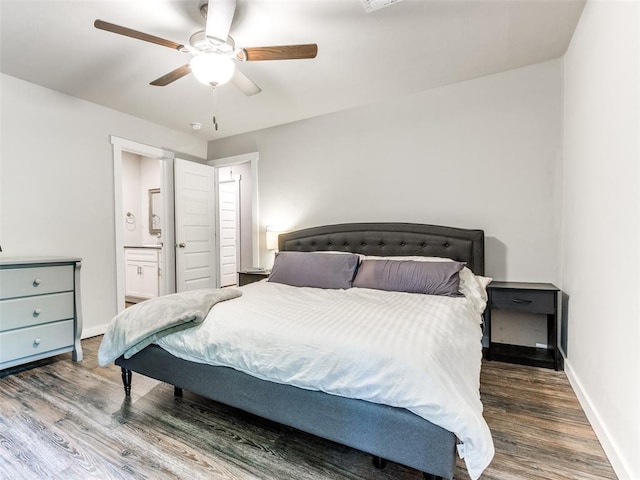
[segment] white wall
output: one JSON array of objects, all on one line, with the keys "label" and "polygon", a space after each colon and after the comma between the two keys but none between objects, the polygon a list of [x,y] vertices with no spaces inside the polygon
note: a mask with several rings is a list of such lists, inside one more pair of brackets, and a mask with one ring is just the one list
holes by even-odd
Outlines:
[{"label": "white wall", "polygon": [[590,2],[586,6],[564,60],[564,119],[562,288],[568,296],[568,350],[567,373],[620,479],[640,479],[640,230],[640,74],[640,8],[638,2]]},{"label": "white wall", "polygon": [[82,257],[82,295],[84,319],[84,336],[100,333],[105,325],[116,313],[113,164],[110,134],[202,158],[206,155],[206,142],[193,135],[184,134],[2,74],[0,78],[1,93],[0,208],[0,244],[3,250],[1,256],[32,255],[66,255]]},{"label": "white wall", "polygon": [[[123,239],[125,245],[152,245],[159,244],[162,240],[155,234],[149,234],[149,198],[148,193],[149,189],[157,189],[161,187],[161,176],[162,172],[161,165],[162,160],[146,157],[128,152],[122,152],[122,207],[124,223]],[[135,222],[127,218],[127,213],[132,213],[135,218]]]},{"label": "white wall", "polygon": [[[122,208],[124,223],[123,237],[125,245],[142,245],[141,237],[142,221],[140,179],[140,156],[125,151],[122,156]],[[131,216],[126,216],[131,213]]]},{"label": "white wall", "polygon": [[[298,122],[210,143],[208,158],[213,159],[259,150],[260,220],[262,225],[283,225],[295,228],[354,221],[405,221],[484,229],[487,237],[487,273],[497,279],[556,282],[558,278],[557,238],[559,229],[557,167],[561,144],[561,78],[559,60],[544,63],[412,95],[397,100]],[[263,249],[263,265],[271,262]]]}]

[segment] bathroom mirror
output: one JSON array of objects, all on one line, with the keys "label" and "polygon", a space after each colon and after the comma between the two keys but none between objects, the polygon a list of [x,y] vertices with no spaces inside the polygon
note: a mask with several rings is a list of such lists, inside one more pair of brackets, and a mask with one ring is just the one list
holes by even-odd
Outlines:
[{"label": "bathroom mirror", "polygon": [[161,234],[161,219],[162,205],[160,189],[156,188],[148,190],[149,194],[149,233],[153,235]]}]

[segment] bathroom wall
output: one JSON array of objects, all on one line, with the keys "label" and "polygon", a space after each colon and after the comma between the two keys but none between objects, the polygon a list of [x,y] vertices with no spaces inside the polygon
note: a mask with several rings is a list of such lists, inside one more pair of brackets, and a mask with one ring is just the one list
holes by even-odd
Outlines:
[{"label": "bathroom wall", "polygon": [[[140,157],[140,182],[141,210],[143,218],[143,228],[141,232],[142,245],[152,245],[161,243],[161,236],[149,233],[150,226],[149,211],[149,189],[161,189],[161,160],[144,157]],[[158,213],[161,222],[165,215]]]},{"label": "bathroom wall", "polygon": [[123,188],[123,217],[125,222],[124,237],[124,245],[142,245],[157,244],[162,240],[156,235],[149,234],[149,222],[148,207],[149,203],[148,190],[161,187],[161,168],[159,160],[137,155],[127,152],[123,152],[122,178]]}]

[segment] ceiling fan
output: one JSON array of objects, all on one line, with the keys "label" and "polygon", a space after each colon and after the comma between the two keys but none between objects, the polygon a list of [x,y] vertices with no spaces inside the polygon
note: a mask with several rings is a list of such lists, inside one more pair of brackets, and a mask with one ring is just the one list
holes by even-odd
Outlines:
[{"label": "ceiling fan", "polygon": [[183,45],[166,39],[100,20],[95,20],[94,26],[99,29],[160,45],[193,55],[190,62],[149,83],[155,86],[165,86],[191,73],[201,82],[215,87],[230,81],[246,95],[254,95],[262,91],[253,81],[236,68],[235,62],[316,58],[318,45],[312,44],[236,48],[235,43],[229,32],[235,11],[237,0],[201,0],[200,11],[206,18],[206,29],[190,36],[189,45]]}]

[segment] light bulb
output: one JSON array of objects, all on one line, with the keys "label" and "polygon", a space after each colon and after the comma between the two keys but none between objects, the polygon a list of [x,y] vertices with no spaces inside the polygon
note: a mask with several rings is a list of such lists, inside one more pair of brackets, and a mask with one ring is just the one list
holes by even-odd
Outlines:
[{"label": "light bulb", "polygon": [[216,86],[225,84],[232,78],[235,68],[235,64],[229,57],[215,53],[204,53],[193,57],[190,63],[190,69],[198,80],[203,84]]}]

